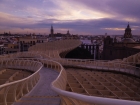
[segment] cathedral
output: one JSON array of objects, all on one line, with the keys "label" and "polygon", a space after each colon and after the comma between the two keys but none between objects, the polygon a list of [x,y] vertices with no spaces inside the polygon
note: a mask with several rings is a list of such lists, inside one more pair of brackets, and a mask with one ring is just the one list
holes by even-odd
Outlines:
[{"label": "cathedral", "polygon": [[135,41],[133,39],[130,26],[129,27],[129,22],[128,25],[126,29],[125,30],[124,36],[122,42],[127,43],[135,43]]},{"label": "cathedral", "polygon": [[69,33],[69,29],[66,34],[58,33],[54,33],[54,30],[52,24],[51,27],[49,37],[53,37],[51,38],[56,37],[66,37],[72,35]]},{"label": "cathedral", "polygon": [[121,59],[125,58],[129,56],[137,53],[140,52],[140,48],[137,46],[140,46],[140,43],[134,41],[131,31],[131,29],[129,23],[128,23],[127,27],[126,27],[124,35],[121,41],[122,42],[117,42],[116,38],[112,38],[109,36],[108,36],[104,39],[104,43],[102,55],[102,59],[104,60],[108,60]]}]

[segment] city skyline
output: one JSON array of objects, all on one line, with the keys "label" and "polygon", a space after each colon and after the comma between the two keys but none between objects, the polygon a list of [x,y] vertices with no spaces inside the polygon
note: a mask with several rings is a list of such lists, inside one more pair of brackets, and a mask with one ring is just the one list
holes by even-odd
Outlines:
[{"label": "city skyline", "polygon": [[51,25],[53,25],[54,29],[54,33],[66,33],[68,29],[72,34],[87,35],[92,35],[108,33],[109,34],[118,35],[116,34],[123,35],[124,31],[128,23],[129,22],[132,29],[132,34],[136,35],[140,35],[140,22],[139,20],[140,16],[139,12],[140,6],[140,1],[136,0],[135,1],[129,0],[120,1],[110,0],[102,0],[98,1],[94,0],[66,0],[23,0],[0,0],[0,33],[8,32],[15,33],[34,33],[49,34]]}]

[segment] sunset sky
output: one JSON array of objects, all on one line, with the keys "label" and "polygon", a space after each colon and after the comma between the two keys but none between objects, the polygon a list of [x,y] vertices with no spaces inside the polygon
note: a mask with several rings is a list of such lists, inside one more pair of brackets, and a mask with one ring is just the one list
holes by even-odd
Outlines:
[{"label": "sunset sky", "polygon": [[140,0],[0,0],[0,33],[8,32],[15,33],[34,33],[49,34],[51,25],[52,24],[54,28],[54,33],[60,32],[62,33],[66,33],[68,29],[72,34],[87,35],[105,35],[103,34],[107,33],[110,35],[122,35],[124,34],[124,30],[129,22],[132,29],[132,34],[135,35],[140,35]]}]

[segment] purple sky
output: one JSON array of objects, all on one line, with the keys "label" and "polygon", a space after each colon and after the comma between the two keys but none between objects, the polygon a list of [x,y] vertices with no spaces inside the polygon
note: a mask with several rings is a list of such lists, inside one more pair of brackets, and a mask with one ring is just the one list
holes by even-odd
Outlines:
[{"label": "purple sky", "polygon": [[140,35],[140,0],[0,0],[0,33],[8,32],[15,33],[33,33],[50,34],[50,28],[52,23],[54,27],[54,32],[57,33],[57,32],[66,33],[68,29],[72,34],[87,35],[105,35],[103,34],[107,33],[110,35],[118,35],[116,34],[122,35],[124,34],[124,30],[129,22],[132,29],[132,34],[135,35]]}]

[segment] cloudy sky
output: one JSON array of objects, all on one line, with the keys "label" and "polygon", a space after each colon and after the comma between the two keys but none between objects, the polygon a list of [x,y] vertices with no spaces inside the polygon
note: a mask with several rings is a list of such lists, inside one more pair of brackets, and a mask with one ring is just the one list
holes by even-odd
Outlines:
[{"label": "cloudy sky", "polygon": [[8,32],[15,33],[33,33],[49,34],[51,25],[52,24],[54,28],[54,33],[60,32],[65,34],[68,29],[72,34],[87,35],[98,35],[107,33],[110,35],[122,35],[124,34],[124,30],[129,22],[132,29],[132,34],[139,35],[140,35],[140,0],[0,0],[0,33]]}]

